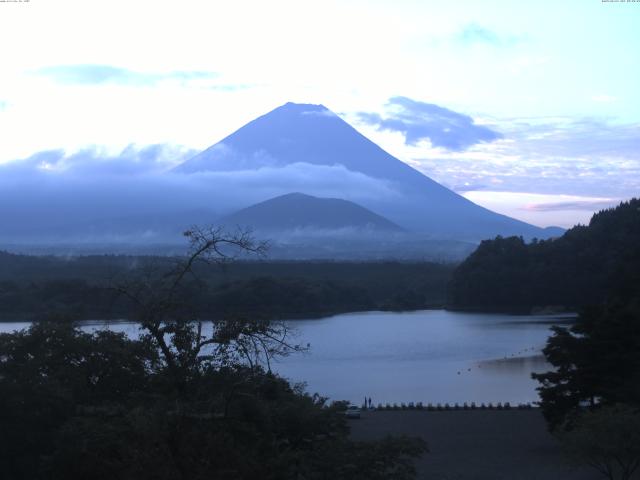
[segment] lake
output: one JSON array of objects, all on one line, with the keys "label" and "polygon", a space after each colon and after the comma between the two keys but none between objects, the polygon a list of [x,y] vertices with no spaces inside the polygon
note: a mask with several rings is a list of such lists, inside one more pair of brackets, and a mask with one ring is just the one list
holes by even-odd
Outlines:
[{"label": "lake", "polygon": [[[283,358],[273,364],[273,369],[294,382],[306,381],[309,393],[317,392],[334,400],[343,399],[361,403],[365,396],[372,398],[373,403],[416,402],[430,403],[497,402],[523,403],[537,401],[536,384],[530,377],[531,372],[547,371],[550,367],[541,355],[551,324],[569,322],[573,316],[524,316],[452,312],[441,309],[409,312],[366,312],[343,314],[319,319],[288,321],[289,326],[295,327],[296,342],[310,345],[309,352]],[[134,323],[109,323],[109,328],[134,335],[138,331]],[[10,331],[28,326],[26,322],[0,324],[0,331]],[[96,322],[85,325],[87,329],[101,328],[106,324]]]}]

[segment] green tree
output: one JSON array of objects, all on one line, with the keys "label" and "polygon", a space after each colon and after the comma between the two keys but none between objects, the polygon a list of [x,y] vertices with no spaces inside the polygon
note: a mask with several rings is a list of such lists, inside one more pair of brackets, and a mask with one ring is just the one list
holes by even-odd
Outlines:
[{"label": "green tree", "polygon": [[129,340],[122,334],[105,331],[90,334],[82,332],[69,322],[61,319],[52,319],[46,322],[35,323],[28,331],[0,335],[0,458],[5,478],[20,479],[40,478],[42,459],[52,455],[56,449],[58,430],[78,415],[102,415],[120,411],[142,401],[151,387],[151,372],[158,368],[157,352],[145,342]]},{"label": "green tree", "polygon": [[[585,407],[596,408],[601,405],[621,403],[640,406],[640,286],[635,268],[630,268],[631,276],[627,276],[626,269],[618,280],[622,286],[604,306],[586,308],[580,315],[575,325],[569,328],[554,327],[554,332],[543,351],[548,361],[556,368],[552,371],[532,376],[540,382],[539,392],[542,410],[552,429],[562,426],[571,428],[575,417],[579,416]],[[640,265],[632,261],[630,265]]]}]

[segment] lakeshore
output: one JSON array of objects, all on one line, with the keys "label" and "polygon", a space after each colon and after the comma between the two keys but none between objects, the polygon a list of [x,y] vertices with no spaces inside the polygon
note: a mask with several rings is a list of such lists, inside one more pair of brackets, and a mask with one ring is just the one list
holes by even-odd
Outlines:
[{"label": "lakeshore", "polygon": [[[333,400],[345,400],[358,404],[364,396],[371,397],[375,405],[416,402],[454,405],[508,402],[513,406],[538,401],[537,383],[531,379],[531,373],[548,371],[550,367],[541,354],[552,324],[573,319],[569,316],[524,316],[452,312],[441,310],[425,310],[401,312],[361,312],[314,319],[300,319],[287,322],[292,341],[310,347],[307,352],[273,360],[273,370],[293,382],[306,382],[309,393],[316,392]],[[132,339],[139,335],[139,325],[134,322],[96,322],[81,323],[83,331],[92,331],[102,328],[125,333]],[[28,322],[0,323],[0,332],[29,327]],[[205,332],[210,332],[211,325],[205,327]]]}]

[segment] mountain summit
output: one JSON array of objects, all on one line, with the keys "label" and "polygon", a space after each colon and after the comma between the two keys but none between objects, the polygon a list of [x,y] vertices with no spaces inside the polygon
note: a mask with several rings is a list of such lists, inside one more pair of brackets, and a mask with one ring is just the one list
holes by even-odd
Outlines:
[{"label": "mountain summit", "polygon": [[[296,164],[347,169],[356,179],[384,184],[386,195],[358,198],[358,185],[347,186],[342,196],[378,213],[401,226],[414,231],[440,237],[475,240],[501,235],[518,235],[543,238],[559,233],[554,230],[543,229],[494,212],[477,205],[434,181],[388,153],[360,133],[337,115],[321,105],[287,103],[250,122],[224,139],[177,167],[175,171],[184,173],[248,171],[269,168],[274,170],[273,179],[282,189],[281,194],[293,190],[284,177],[278,178],[277,171]],[[323,192],[305,191],[305,193],[318,194]]]}]

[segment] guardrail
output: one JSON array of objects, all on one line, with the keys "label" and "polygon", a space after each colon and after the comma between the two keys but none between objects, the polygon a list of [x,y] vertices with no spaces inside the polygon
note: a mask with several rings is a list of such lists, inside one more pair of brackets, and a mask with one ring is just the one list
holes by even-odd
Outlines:
[{"label": "guardrail", "polygon": [[410,410],[439,411],[475,410],[511,410],[515,409],[522,410],[526,410],[538,408],[537,404],[529,403],[520,403],[514,406],[510,402],[484,403],[477,404],[474,402],[460,404],[458,403],[427,403],[426,405],[421,402],[410,402],[408,403],[384,403],[386,404],[378,403],[376,407],[369,408],[362,405],[362,410],[374,410],[387,411]]}]

